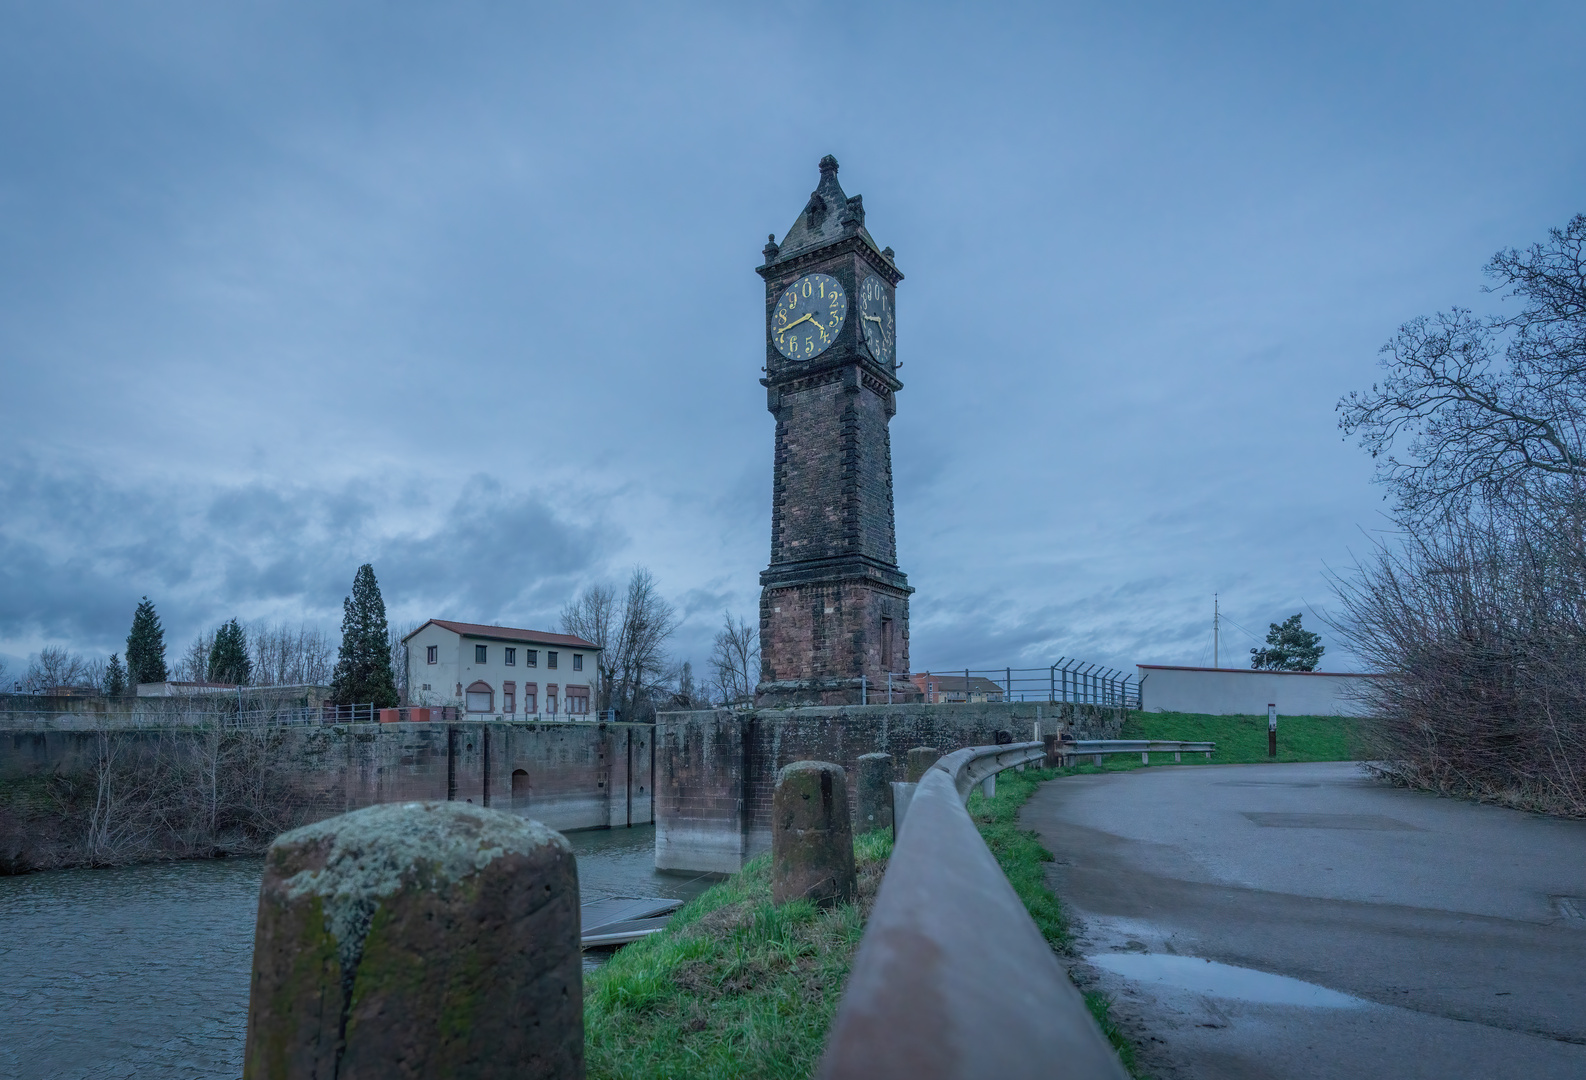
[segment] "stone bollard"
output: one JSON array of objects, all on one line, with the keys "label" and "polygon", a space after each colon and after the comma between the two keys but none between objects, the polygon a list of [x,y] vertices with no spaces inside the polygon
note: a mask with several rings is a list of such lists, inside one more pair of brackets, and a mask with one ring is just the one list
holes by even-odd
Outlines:
[{"label": "stone bollard", "polygon": [[779,905],[795,899],[808,899],[825,906],[857,898],[857,880],[852,836],[847,805],[845,772],[838,764],[802,760],[785,766],[778,774],[773,800],[772,843],[772,901]]},{"label": "stone bollard", "polygon": [[893,835],[896,840],[903,826],[908,810],[917,787],[917,783],[901,782],[891,783]]},{"label": "stone bollard", "polygon": [[266,857],[257,922],[244,1062],[244,1080],[272,1080],[316,1076],[352,1080],[409,1077],[584,1077],[579,894],[575,859],[564,837],[537,822],[460,802],[416,802],[374,806],[291,831],[277,838]]},{"label": "stone bollard", "polygon": [[924,746],[908,749],[906,763],[906,782],[915,783],[920,781],[928,769],[942,756],[940,751],[934,747]]},{"label": "stone bollard", "polygon": [[1063,763],[1060,748],[1060,737],[1056,734],[1046,734],[1043,739],[1045,757],[1043,764],[1046,769],[1053,769],[1061,767]]},{"label": "stone bollard", "polygon": [[890,828],[893,822],[891,788],[894,767],[891,755],[884,753],[872,753],[858,757],[855,827],[859,831]]}]

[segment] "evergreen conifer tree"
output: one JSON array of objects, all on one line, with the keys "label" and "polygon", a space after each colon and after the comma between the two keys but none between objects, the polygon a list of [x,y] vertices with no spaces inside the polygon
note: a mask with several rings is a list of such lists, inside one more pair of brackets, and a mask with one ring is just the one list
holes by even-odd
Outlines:
[{"label": "evergreen conifer tree", "polygon": [[167,682],[166,649],[161,623],[153,605],[145,595],[136,610],[127,641],[126,658],[128,683],[134,688],[141,683]]},{"label": "evergreen conifer tree", "polygon": [[245,632],[239,621],[233,618],[218,629],[209,653],[207,675],[208,681],[246,685],[251,681],[251,661],[249,656]]},{"label": "evergreen conifer tree", "polygon": [[108,697],[119,697],[126,693],[127,685],[126,673],[121,662],[119,654],[111,654],[105,670],[103,690]]},{"label": "evergreen conifer tree", "polygon": [[1300,614],[1295,614],[1281,624],[1271,623],[1265,649],[1250,649],[1252,669],[1313,672],[1326,648],[1320,644],[1320,635],[1303,629]]},{"label": "evergreen conifer tree", "polygon": [[391,660],[387,618],[384,604],[371,564],[363,564],[357,572],[351,594],[345,599],[342,638],[332,684],[334,700],[339,704],[371,703],[378,707],[394,707],[399,703]]}]

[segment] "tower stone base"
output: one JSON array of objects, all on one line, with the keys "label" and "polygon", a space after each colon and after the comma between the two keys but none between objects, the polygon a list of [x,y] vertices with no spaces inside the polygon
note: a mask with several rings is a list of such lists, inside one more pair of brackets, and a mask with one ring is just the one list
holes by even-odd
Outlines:
[{"label": "tower stone base", "polygon": [[757,707],[826,706],[917,702],[923,697],[908,679],[908,585],[883,584],[870,578],[768,584],[763,588],[760,609],[762,680],[755,690]]}]

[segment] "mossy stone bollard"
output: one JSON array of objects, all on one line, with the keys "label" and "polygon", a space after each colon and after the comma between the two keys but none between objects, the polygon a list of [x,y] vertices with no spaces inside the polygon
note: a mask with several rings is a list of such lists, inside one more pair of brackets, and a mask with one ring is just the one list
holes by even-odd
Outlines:
[{"label": "mossy stone bollard", "polygon": [[801,761],[785,766],[778,775],[773,798],[772,865],[772,900],[779,905],[795,899],[807,899],[826,906],[857,898],[857,877],[847,801],[845,773],[841,766],[829,762]]},{"label": "mossy stone bollard", "polygon": [[920,781],[925,773],[942,756],[940,751],[935,747],[924,746],[912,748],[907,752],[906,767],[906,782],[915,783]]},{"label": "mossy stone bollard", "polygon": [[876,829],[886,829],[892,826],[892,804],[891,785],[894,769],[892,755],[884,753],[873,753],[860,756],[857,762],[857,781],[855,827],[860,832]]},{"label": "mossy stone bollard", "polygon": [[584,1076],[579,896],[575,859],[564,837],[537,822],[464,803],[419,802],[371,807],[288,832],[273,842],[265,863],[256,931],[244,1065],[244,1080],[311,1077],[363,1080],[391,1078],[580,1078]]}]

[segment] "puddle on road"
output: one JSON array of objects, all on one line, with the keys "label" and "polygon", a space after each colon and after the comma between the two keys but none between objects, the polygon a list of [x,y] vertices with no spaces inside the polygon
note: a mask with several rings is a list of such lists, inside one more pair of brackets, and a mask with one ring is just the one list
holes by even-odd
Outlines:
[{"label": "puddle on road", "polygon": [[1369,1004],[1364,1000],[1297,979],[1188,956],[1154,953],[1117,953],[1088,956],[1087,962],[1134,981],[1160,984],[1210,996],[1263,1004],[1292,1005],[1323,1008],[1353,1008]]}]

